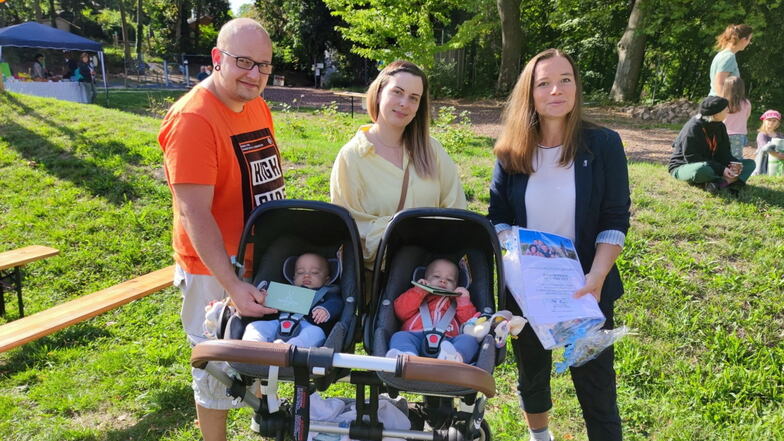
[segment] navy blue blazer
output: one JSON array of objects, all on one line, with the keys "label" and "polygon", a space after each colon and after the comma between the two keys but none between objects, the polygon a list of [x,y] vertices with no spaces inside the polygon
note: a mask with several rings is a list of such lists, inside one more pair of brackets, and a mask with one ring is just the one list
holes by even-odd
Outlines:
[{"label": "navy blue blazer", "polygon": [[[591,126],[582,130],[582,142],[574,161],[575,183],[575,246],[585,274],[591,269],[595,253],[595,241],[599,233],[606,230],[617,230],[627,234],[630,221],[630,196],[627,163],[620,136],[614,131],[601,127]],[[494,225],[503,223],[525,227],[527,222],[525,196],[529,175],[521,173],[507,173],[496,160],[490,192],[489,218]],[[600,304],[608,306],[623,294],[623,287],[617,267],[613,265],[605,280],[602,291]]]}]

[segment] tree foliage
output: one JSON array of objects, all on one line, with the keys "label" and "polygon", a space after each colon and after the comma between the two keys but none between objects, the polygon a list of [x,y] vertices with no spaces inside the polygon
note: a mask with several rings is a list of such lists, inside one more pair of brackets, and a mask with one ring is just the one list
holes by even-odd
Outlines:
[{"label": "tree foliage", "polygon": [[[482,29],[481,20],[473,19],[479,15],[481,0],[324,0],[336,16],[341,17],[347,24],[338,28],[345,39],[353,42],[352,51],[364,57],[386,63],[402,58],[410,60],[428,69],[434,66],[437,53],[462,47],[477,36]],[[452,21],[456,17],[462,18],[457,25]],[[460,13],[474,13],[467,16]]]},{"label": "tree foliage", "polygon": [[[275,48],[275,64],[310,75],[310,65],[321,60],[326,49],[341,63],[341,74],[364,83],[375,74],[374,67],[401,57],[414,61],[428,70],[435,90],[451,95],[492,94],[502,65],[501,22],[496,0],[256,0],[255,7],[244,11],[257,17],[270,32]],[[779,85],[784,77],[784,63],[779,62],[784,51],[784,39],[778,37],[784,27],[783,0],[647,0],[643,3],[645,19],[641,31],[645,37],[645,54],[636,93],[646,103],[682,97],[697,99],[708,93],[708,70],[714,54],[715,37],[730,23],[747,23],[754,28],[754,43],[736,57],[756,112],[765,107],[784,108],[784,89]],[[618,64],[617,43],[625,32],[633,0],[519,0],[522,41],[515,69],[540,51],[555,46],[573,55],[583,76],[585,89],[589,94],[605,94],[610,91]],[[227,0],[143,0],[142,24],[145,30],[142,41],[145,52],[169,57],[183,53],[208,53],[218,29],[230,18]],[[73,33],[108,42],[120,31],[119,5],[124,5],[129,25],[136,22],[136,0],[16,0],[0,3],[0,27],[41,18],[45,20],[55,13],[74,24]],[[212,24],[195,28],[186,22],[193,12],[213,17]],[[136,41],[136,26],[128,25],[128,40]]]}]

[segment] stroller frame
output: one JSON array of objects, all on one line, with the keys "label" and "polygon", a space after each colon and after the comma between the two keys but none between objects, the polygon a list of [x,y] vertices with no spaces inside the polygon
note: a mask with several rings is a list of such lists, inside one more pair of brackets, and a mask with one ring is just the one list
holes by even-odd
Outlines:
[{"label": "stroller frame", "polygon": [[[337,347],[302,348],[284,343],[270,343],[236,340],[213,340],[201,343],[192,349],[191,366],[204,369],[226,386],[228,395],[244,402],[255,411],[254,425],[260,435],[282,440],[289,436],[298,441],[306,441],[309,431],[339,435],[347,435],[354,439],[381,441],[385,436],[415,440],[451,441],[490,440],[490,430],[484,419],[485,398],[495,396],[495,383],[491,372],[467,364],[406,355],[392,358],[353,354],[353,347],[362,334],[358,325],[346,329],[344,345]],[[243,264],[247,238],[262,234],[254,243],[253,282],[258,282],[259,256],[265,246],[259,246],[259,240],[268,246],[274,242],[276,233],[253,227],[258,218],[266,213],[277,210],[315,210],[330,213],[346,221],[353,244],[352,276],[357,278],[357,299],[352,305],[356,325],[362,317],[366,335],[374,313],[367,313],[365,300],[361,298],[364,272],[361,267],[362,258],[356,226],[346,210],[328,203],[312,201],[282,200],[267,203],[257,208],[249,217],[237,255],[237,272],[241,277],[246,273]],[[454,407],[454,395],[424,394],[424,403],[412,403],[414,408],[409,407],[409,421],[415,423],[411,430],[386,430],[377,417],[380,395],[385,391],[395,398],[399,390],[387,384],[381,374],[407,381],[436,383],[470,389],[472,393],[462,396],[460,410]],[[257,366],[274,366],[291,371],[295,390],[293,401],[271,410],[266,399],[256,397],[250,389],[257,376],[235,372],[227,373],[211,360]],[[310,394],[314,389],[325,390],[335,381],[347,381],[355,386],[356,420],[346,426],[333,423],[311,422],[309,416]],[[436,215],[455,216],[475,222],[487,222],[484,217],[462,210],[445,210]],[[396,214],[389,226],[412,215],[422,215],[417,209]],[[386,233],[380,248],[389,242]],[[499,273],[499,286],[503,287],[503,279]],[[277,381],[264,378],[263,383]],[[376,274],[374,285],[380,280]],[[299,221],[291,217],[292,224]]]},{"label": "stroller frame", "polygon": [[[267,412],[260,426],[260,435],[282,440],[289,432],[295,441],[306,441],[309,430],[339,435],[348,435],[352,438],[373,441],[381,441],[383,437],[395,437],[414,440],[441,441],[460,441],[482,439],[482,432],[489,434],[483,422],[484,396],[491,397],[495,395],[495,381],[491,374],[479,368],[462,363],[405,355],[400,356],[396,359],[360,355],[336,353],[330,348],[301,348],[283,343],[274,343],[228,340],[212,340],[201,343],[194,347],[191,357],[191,366],[205,369],[225,385],[230,395],[245,402],[254,409],[264,413],[264,402],[251,393],[243,379],[232,378],[210,361],[232,361],[283,367],[293,367],[295,372],[295,397],[293,407],[284,407],[274,413]],[[432,431],[406,430],[386,430],[377,418],[378,400],[383,384],[375,373],[367,372],[354,373],[353,369],[367,369],[377,372],[387,372],[406,380],[436,382],[451,384],[457,382],[478,392],[468,424],[462,427],[446,426]],[[347,427],[329,423],[311,423],[308,414],[310,389],[309,380],[311,376],[333,368],[351,369],[348,381],[356,385],[357,419]],[[370,386],[369,400],[365,400],[365,389]]]}]

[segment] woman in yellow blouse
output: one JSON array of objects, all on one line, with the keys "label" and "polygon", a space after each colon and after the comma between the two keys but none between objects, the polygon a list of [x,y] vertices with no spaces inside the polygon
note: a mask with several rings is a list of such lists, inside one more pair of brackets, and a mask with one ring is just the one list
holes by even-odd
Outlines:
[{"label": "woman in yellow blouse", "polygon": [[362,126],[351,140],[341,148],[334,163],[331,175],[330,190],[332,202],[347,208],[356,222],[362,239],[365,267],[372,270],[378,246],[386,226],[398,209],[405,175],[409,177],[402,208],[425,207],[466,208],[466,202],[457,167],[437,140],[429,136],[430,114],[427,77],[415,64],[399,60],[387,65],[369,87],[367,94],[368,110],[373,124]]}]

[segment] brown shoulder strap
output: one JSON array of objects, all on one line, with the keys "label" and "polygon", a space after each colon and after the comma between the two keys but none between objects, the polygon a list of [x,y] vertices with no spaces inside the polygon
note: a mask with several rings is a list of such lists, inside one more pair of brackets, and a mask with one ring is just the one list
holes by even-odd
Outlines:
[{"label": "brown shoulder strap", "polygon": [[403,178],[401,193],[398,205],[396,211],[401,211],[405,203],[409,181],[409,177],[410,161],[406,166]]}]

